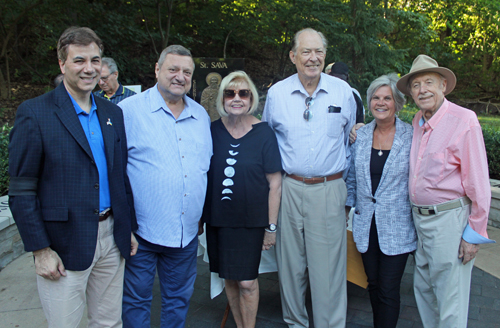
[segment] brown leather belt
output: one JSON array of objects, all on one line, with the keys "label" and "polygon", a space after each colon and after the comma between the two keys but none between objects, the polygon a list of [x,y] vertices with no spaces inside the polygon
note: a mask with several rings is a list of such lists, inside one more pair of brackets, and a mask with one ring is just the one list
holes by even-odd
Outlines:
[{"label": "brown leather belt", "polygon": [[110,208],[106,210],[104,210],[104,211],[100,213],[99,218],[99,222],[101,222],[107,220],[113,213],[111,208]]},{"label": "brown leather belt", "polygon": [[317,177],[307,178],[299,176],[292,174],[287,174],[285,175],[295,180],[308,184],[313,184],[322,183],[342,178],[344,172],[340,172],[335,174],[324,177]]}]

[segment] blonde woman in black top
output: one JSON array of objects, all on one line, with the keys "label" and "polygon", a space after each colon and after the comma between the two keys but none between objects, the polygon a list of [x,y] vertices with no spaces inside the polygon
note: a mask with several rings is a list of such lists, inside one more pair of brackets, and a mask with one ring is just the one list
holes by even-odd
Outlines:
[{"label": "blonde woman in black top", "polygon": [[237,327],[254,327],[258,308],[259,293],[257,276],[262,250],[269,250],[275,243],[276,227],[281,194],[281,159],[275,135],[268,125],[251,115],[258,106],[258,93],[253,83],[245,72],[237,71],[225,77],[221,83],[217,100],[217,109],[222,118],[212,123],[211,130],[214,151],[208,176],[208,188],[203,217],[206,223],[208,252],[210,264],[210,271],[218,273],[220,277],[225,279],[226,293]]}]

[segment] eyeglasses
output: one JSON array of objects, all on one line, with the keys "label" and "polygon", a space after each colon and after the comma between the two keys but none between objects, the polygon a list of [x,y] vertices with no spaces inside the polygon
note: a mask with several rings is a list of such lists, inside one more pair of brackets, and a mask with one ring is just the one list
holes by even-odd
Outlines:
[{"label": "eyeglasses", "polygon": [[224,93],[224,98],[229,100],[234,99],[237,93],[241,99],[246,99],[250,98],[251,94],[250,90],[248,89],[243,89],[239,90],[236,94],[235,90],[233,90],[227,89],[229,90],[224,90],[223,95]]},{"label": "eyeglasses", "polygon": [[107,82],[107,81],[109,78],[110,77],[113,75],[114,75],[114,73],[110,73],[109,75],[104,77],[102,76],[101,75],[100,80],[104,81],[102,82]]},{"label": "eyeglasses", "polygon": [[305,100],[306,109],[305,110],[303,114],[303,118],[307,121],[309,121],[311,118],[312,120],[313,115],[312,111],[308,108],[314,104],[314,99],[311,97],[307,97]]}]

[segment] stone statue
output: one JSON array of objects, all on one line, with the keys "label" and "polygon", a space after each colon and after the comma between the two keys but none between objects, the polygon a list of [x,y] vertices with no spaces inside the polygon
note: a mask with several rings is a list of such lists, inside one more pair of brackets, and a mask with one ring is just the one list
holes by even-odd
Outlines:
[{"label": "stone statue", "polygon": [[203,90],[200,101],[201,105],[205,108],[208,113],[212,122],[220,118],[220,116],[217,111],[216,106],[216,101],[218,93],[219,86],[221,82],[222,78],[220,74],[215,72],[210,72],[212,73],[207,74],[206,81],[208,86]]}]

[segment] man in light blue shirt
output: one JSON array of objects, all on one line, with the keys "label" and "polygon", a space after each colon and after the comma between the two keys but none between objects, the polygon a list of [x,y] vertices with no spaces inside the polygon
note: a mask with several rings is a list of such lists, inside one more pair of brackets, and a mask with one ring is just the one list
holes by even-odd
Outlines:
[{"label": "man in light blue shirt", "polygon": [[345,205],[347,194],[343,174],[347,173],[349,152],[348,137],[350,129],[354,125],[356,104],[350,86],[341,80],[322,73],[327,46],[327,42],[322,33],[309,28],[300,31],[295,35],[293,48],[290,52],[290,59],[296,65],[297,73],[275,85],[269,90],[263,115],[263,121],[267,121],[276,134],[281,154],[285,175],[282,184],[282,201],[278,221],[276,248],[284,321],[291,327],[310,327],[305,304],[305,296],[309,277],[312,298],[314,325],[318,327],[345,327],[347,304],[346,281],[346,240]]},{"label": "man in light blue shirt", "polygon": [[134,195],[136,214],[139,228],[136,233],[140,247],[134,260],[126,263],[123,305],[123,315],[124,327],[150,327],[150,311],[152,296],[152,288],[157,268],[160,279],[162,298],[161,327],[184,327],[196,275],[196,260],[198,227],[205,198],[208,171],[212,152],[212,144],[210,130],[210,119],[204,108],[186,96],[191,87],[191,80],[195,65],[188,49],[178,45],[173,45],[164,49],[155,68],[158,84],[140,94],[128,98],[119,103],[123,111],[128,143],[128,163],[127,170]]}]

